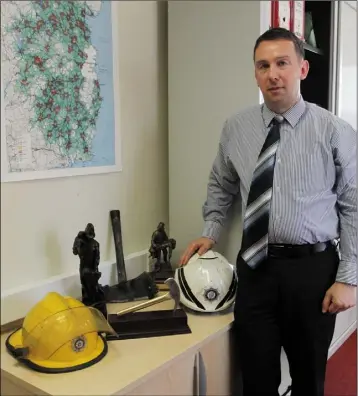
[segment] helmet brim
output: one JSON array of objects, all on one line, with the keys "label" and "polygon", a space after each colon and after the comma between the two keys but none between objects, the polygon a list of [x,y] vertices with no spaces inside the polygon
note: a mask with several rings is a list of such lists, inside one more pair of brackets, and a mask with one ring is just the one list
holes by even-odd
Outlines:
[{"label": "helmet brim", "polygon": [[12,333],[7,337],[5,345],[10,354],[16,359],[31,369],[43,373],[65,373],[80,370],[88,367],[98,362],[104,358],[108,351],[108,347],[106,339],[100,334],[98,334],[98,341],[95,349],[84,357],[80,357],[74,361],[65,361],[37,360],[30,357],[32,355],[22,356],[17,352],[23,348],[22,333],[22,328],[19,328]]}]

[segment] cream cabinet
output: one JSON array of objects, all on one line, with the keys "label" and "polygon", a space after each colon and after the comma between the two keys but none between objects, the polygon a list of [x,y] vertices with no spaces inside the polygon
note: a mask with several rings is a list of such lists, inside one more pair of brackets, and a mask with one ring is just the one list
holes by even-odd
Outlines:
[{"label": "cream cabinet", "polygon": [[192,353],[187,356],[175,359],[169,366],[159,371],[149,379],[143,382],[127,394],[125,395],[132,396],[150,396],[154,395],[161,396],[166,396],[170,395],[177,396],[194,396],[198,395],[196,386],[197,380],[195,375],[196,353]]},{"label": "cream cabinet", "polygon": [[1,395],[4,396],[26,396],[35,395],[35,393],[31,393],[31,392],[24,388],[19,384],[1,376]]},{"label": "cream cabinet", "polygon": [[[231,372],[236,370],[232,367],[233,361],[230,357],[232,349],[230,331],[226,331],[215,335],[211,339],[206,341],[198,350],[182,357],[175,359],[169,366],[162,369],[149,379],[144,381],[130,392],[125,394],[129,396],[148,396],[152,395],[165,396],[228,396],[232,394]],[[241,396],[236,391],[234,396]]]},{"label": "cream cabinet", "polygon": [[231,361],[230,357],[232,348],[230,346],[230,332],[226,331],[206,343],[203,347],[199,349],[198,354],[199,380],[199,387],[200,395],[215,396],[226,396],[231,394]]}]

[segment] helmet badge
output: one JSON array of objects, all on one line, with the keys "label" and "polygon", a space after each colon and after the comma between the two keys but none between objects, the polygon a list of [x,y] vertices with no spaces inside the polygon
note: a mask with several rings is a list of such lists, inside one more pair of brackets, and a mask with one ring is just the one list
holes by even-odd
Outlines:
[{"label": "helmet badge", "polygon": [[75,338],[72,340],[72,348],[74,352],[79,352],[83,351],[86,347],[86,339],[84,336],[80,336]]},{"label": "helmet badge", "polygon": [[211,302],[217,300],[220,294],[218,290],[212,287],[209,288],[204,291],[204,296],[206,300]]}]

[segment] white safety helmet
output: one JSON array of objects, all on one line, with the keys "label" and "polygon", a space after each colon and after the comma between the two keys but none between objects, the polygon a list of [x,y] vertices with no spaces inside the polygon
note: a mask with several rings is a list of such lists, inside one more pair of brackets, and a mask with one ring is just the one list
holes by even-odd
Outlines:
[{"label": "white safety helmet", "polygon": [[180,288],[180,302],[185,306],[195,311],[206,312],[218,312],[226,309],[234,302],[237,288],[237,277],[233,266],[220,253],[210,250],[200,256],[196,252],[185,266],[179,267],[175,270],[175,279]]}]

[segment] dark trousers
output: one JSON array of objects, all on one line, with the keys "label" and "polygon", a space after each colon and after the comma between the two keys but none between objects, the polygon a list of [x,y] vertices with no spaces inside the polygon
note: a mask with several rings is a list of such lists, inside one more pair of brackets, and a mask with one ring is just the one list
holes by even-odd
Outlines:
[{"label": "dark trousers", "polygon": [[234,336],[241,368],[243,396],[279,396],[278,390],[281,382],[280,353],[283,346],[288,359],[292,384],[292,396],[324,396],[324,385],[327,357],[334,330],[336,314],[322,313],[322,304],[326,291],[335,281],[339,260],[335,248],[306,257],[285,259],[270,258],[256,269],[251,269],[242,259],[238,259],[237,267],[238,273],[238,287],[234,313]]}]

